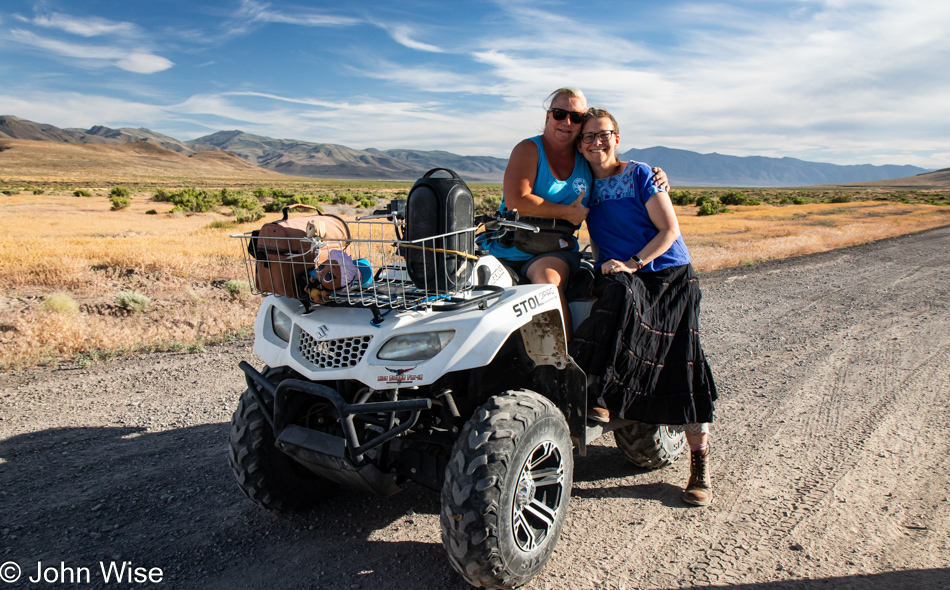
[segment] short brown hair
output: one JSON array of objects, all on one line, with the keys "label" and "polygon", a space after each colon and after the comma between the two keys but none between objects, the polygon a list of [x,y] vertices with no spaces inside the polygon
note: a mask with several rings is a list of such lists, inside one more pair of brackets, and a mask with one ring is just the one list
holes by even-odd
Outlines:
[{"label": "short brown hair", "polygon": [[591,107],[586,111],[584,124],[591,119],[609,118],[613,124],[614,130],[619,137],[620,134],[619,125],[613,115],[612,115],[606,110],[601,108]]}]

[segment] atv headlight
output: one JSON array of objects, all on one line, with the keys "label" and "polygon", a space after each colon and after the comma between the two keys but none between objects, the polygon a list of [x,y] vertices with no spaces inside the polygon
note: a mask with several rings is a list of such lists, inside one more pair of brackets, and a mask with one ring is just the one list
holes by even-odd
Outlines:
[{"label": "atv headlight", "polygon": [[408,361],[420,361],[432,358],[448,345],[454,336],[455,330],[409,334],[396,336],[387,341],[377,353],[377,358],[383,360]]},{"label": "atv headlight", "polygon": [[271,306],[271,322],[274,334],[283,341],[289,343],[292,329],[293,323],[290,317],[275,307]]}]

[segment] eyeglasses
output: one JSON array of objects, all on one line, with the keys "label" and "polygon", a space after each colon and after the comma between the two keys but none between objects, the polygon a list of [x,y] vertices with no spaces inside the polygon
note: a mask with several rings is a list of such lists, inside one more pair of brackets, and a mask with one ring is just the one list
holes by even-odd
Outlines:
[{"label": "eyeglasses", "polygon": [[550,108],[548,111],[556,121],[561,121],[570,115],[570,122],[573,124],[580,124],[584,119],[585,113],[569,111],[558,108]]},{"label": "eyeglasses", "polygon": [[580,140],[585,144],[593,143],[595,137],[599,139],[602,143],[606,143],[610,141],[612,134],[619,135],[615,130],[605,130],[595,133],[591,132],[585,133],[580,136]]}]

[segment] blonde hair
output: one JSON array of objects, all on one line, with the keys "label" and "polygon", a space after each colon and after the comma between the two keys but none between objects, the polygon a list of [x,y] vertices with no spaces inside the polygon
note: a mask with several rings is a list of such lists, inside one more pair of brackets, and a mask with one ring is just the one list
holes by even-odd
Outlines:
[{"label": "blonde hair", "polygon": [[543,103],[545,110],[549,109],[554,100],[561,96],[568,96],[572,98],[577,98],[581,100],[586,107],[587,101],[585,94],[580,90],[575,88],[564,87],[556,90],[547,97]]}]

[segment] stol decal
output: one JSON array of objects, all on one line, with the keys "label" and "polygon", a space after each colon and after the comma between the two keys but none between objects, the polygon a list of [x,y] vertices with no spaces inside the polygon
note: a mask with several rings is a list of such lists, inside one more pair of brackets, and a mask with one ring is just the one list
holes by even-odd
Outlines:
[{"label": "stol decal", "polygon": [[555,288],[551,287],[536,295],[531,296],[521,301],[515,303],[512,307],[516,318],[520,317],[531,310],[536,309],[553,298],[557,298],[557,292]]}]

